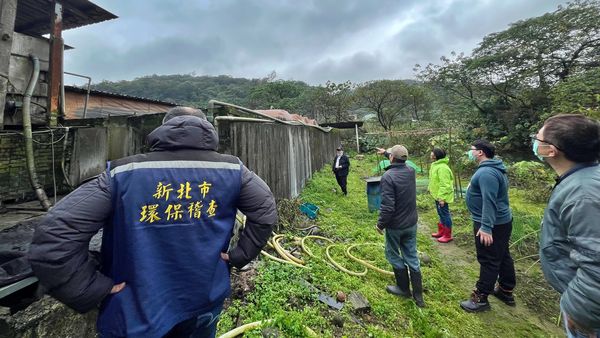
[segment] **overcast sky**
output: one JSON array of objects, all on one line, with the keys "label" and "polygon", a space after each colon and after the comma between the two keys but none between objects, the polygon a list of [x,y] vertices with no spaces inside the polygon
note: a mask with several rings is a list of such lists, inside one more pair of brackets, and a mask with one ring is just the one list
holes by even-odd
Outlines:
[{"label": "overcast sky", "polygon": [[[117,19],[64,32],[65,43],[76,48],[65,52],[65,71],[90,75],[95,83],[104,80],[127,80],[146,75],[163,74],[229,75],[234,77],[261,78],[275,70],[279,79],[300,80],[313,84],[320,84],[329,80],[340,82],[348,80],[355,82],[379,79],[405,79],[414,77],[413,66],[417,63],[424,65],[438,62],[440,57],[453,51],[470,53],[486,34],[503,30],[512,22],[553,11],[564,1],[552,0],[347,0],[301,0],[275,1],[243,0],[185,1],[163,0],[91,0],[93,2],[117,15]],[[75,79],[67,77],[65,83],[77,83]]]}]

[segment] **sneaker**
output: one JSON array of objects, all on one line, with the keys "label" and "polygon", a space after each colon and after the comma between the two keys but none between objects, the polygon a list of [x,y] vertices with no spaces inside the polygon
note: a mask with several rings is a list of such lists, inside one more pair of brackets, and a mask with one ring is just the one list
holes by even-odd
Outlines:
[{"label": "sneaker", "polygon": [[496,286],[493,294],[494,296],[509,306],[516,306],[516,303],[512,291],[506,291],[501,288],[498,286]]},{"label": "sneaker", "polygon": [[487,311],[491,309],[490,305],[487,299],[487,295],[481,293],[480,294],[478,290],[474,290],[472,294],[470,299],[461,302],[460,304],[461,308],[468,312],[473,312],[475,313],[480,312]]}]

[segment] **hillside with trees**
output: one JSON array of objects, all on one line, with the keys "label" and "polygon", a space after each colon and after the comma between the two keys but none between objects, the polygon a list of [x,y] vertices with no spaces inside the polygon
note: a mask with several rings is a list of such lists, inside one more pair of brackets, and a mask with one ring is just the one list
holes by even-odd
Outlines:
[{"label": "hillside with trees", "polygon": [[363,83],[331,82],[315,86],[299,81],[277,79],[275,71],[261,79],[234,78],[229,76],[155,75],[138,78],[130,81],[102,82],[93,86],[97,89],[176,102],[180,104],[205,107],[209,99],[221,100],[255,109],[278,108],[317,119],[320,123],[341,121],[356,117],[375,116],[367,126],[373,131],[388,131],[409,128],[458,127],[465,139],[486,138],[495,142],[500,148],[518,150],[528,147],[528,135],[537,129],[541,121],[552,114],[571,112],[580,112],[596,118],[600,117],[600,10],[598,1],[578,0],[549,13],[510,24],[506,30],[487,35],[470,54],[453,52],[449,57],[442,56],[440,64],[415,65],[416,80],[374,80]]}]

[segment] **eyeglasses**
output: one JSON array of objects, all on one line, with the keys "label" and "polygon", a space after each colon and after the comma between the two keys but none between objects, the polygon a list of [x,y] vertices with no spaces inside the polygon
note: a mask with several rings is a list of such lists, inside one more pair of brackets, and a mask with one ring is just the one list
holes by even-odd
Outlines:
[{"label": "eyeglasses", "polygon": [[548,141],[537,138],[536,134],[531,134],[530,137],[533,144],[534,141],[543,142],[541,143],[546,143],[547,145],[551,145],[555,147],[557,149],[561,151],[562,151],[559,147],[552,143]]}]

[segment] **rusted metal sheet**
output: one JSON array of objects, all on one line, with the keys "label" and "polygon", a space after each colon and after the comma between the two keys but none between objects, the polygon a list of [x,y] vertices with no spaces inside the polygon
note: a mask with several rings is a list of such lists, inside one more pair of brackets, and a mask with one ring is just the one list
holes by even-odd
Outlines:
[{"label": "rusted metal sheet", "polygon": [[48,104],[49,124],[52,128],[58,125],[60,87],[62,79],[63,63],[63,50],[62,27],[62,20],[63,8],[61,3],[54,1],[53,3],[52,26],[50,37],[50,62],[48,75],[49,83],[49,100]]},{"label": "rusted metal sheet", "polygon": [[[176,104],[171,103],[139,98],[129,97],[123,95],[119,96],[112,94],[106,95],[96,91],[91,91],[88,103],[86,118],[101,118],[111,116],[118,116],[143,115],[160,113],[164,113]],[[67,86],[65,89],[65,113],[64,118],[69,120],[74,119],[82,119],[85,105],[86,90],[77,89]]]}]

